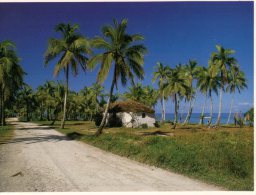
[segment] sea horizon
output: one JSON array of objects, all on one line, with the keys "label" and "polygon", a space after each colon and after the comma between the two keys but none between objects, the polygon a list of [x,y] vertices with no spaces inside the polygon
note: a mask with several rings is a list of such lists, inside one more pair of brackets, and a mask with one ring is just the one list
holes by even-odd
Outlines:
[{"label": "sea horizon", "polygon": [[[190,120],[190,123],[199,123],[201,113],[192,113]],[[228,119],[229,113],[221,113],[221,124],[226,124]],[[185,119],[187,115],[187,113],[179,113],[178,116],[178,122],[183,122]],[[174,113],[166,113],[166,121],[169,121],[167,120],[173,121],[174,119]],[[217,120],[218,114],[219,113],[213,113],[212,120],[212,124],[215,124]],[[235,112],[232,112],[230,118],[229,124],[233,124],[234,122],[234,116]],[[160,121],[161,119],[161,113],[155,113],[156,120]],[[210,116],[210,113],[204,113],[205,117],[208,117]],[[205,118],[204,121],[204,122],[206,125],[209,119],[207,118]],[[241,112],[242,118],[244,113]],[[238,113],[239,115],[239,112]]]}]

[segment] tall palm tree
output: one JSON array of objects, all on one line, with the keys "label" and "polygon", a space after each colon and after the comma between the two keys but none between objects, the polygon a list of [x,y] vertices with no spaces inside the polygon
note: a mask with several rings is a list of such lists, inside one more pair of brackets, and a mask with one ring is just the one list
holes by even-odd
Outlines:
[{"label": "tall palm tree", "polygon": [[48,48],[45,55],[45,63],[46,65],[52,60],[58,57],[60,58],[55,66],[54,75],[57,76],[61,70],[64,70],[65,77],[66,81],[65,86],[65,92],[63,112],[63,116],[61,124],[61,128],[64,128],[65,121],[66,115],[66,108],[68,92],[68,88],[69,74],[70,69],[71,69],[75,77],[78,73],[78,66],[82,67],[82,70],[86,71],[87,67],[86,64],[88,59],[85,54],[90,54],[89,41],[83,36],[77,32],[79,30],[79,26],[76,24],[74,25],[61,23],[55,26],[55,32],[60,32],[62,37],[59,39],[53,38],[49,39]]},{"label": "tall palm tree", "polygon": [[175,129],[177,124],[178,117],[179,101],[181,97],[185,95],[186,91],[189,89],[187,83],[187,81],[181,76],[182,74],[183,73],[179,70],[181,69],[177,67],[174,69],[169,69],[171,70],[169,74],[168,73],[167,81],[164,85],[164,93],[174,97],[175,108],[175,112],[174,124],[173,128]]},{"label": "tall palm tree", "polygon": [[15,46],[12,42],[8,41],[4,41],[0,43],[0,95],[0,114],[1,118],[0,123],[1,125],[5,125],[5,104],[7,100],[11,98],[18,89],[22,86],[23,82],[23,77],[25,73],[19,63],[19,58],[18,58],[15,50]]},{"label": "tall palm tree", "polygon": [[[207,68],[203,67],[203,70],[199,73],[198,80],[198,86],[200,90],[201,91],[207,94],[210,99],[210,119],[208,125],[209,126],[210,126],[212,122],[213,108],[212,93],[215,92],[218,96],[218,90],[221,84],[221,80],[219,76],[218,75],[218,71],[217,67],[209,67]],[[204,107],[203,110],[204,112]],[[204,114],[203,112],[202,114]]]},{"label": "tall palm tree", "polygon": [[200,73],[200,68],[195,60],[189,60],[189,63],[185,66],[185,70],[184,77],[189,80],[188,81],[190,90],[191,93],[188,93],[188,97],[187,98],[189,101],[189,109],[186,117],[183,123],[184,126],[187,123],[189,123],[193,109],[196,98],[196,93],[193,88],[193,81],[197,78],[199,71]]},{"label": "tall palm tree", "polygon": [[159,97],[161,98],[162,114],[162,122],[166,121],[165,120],[165,100],[166,98],[164,93],[163,90],[164,82],[165,84],[168,75],[170,71],[170,70],[169,66],[164,66],[162,63],[158,62],[157,61],[157,66],[155,67],[156,71],[154,72],[154,76],[152,80],[154,83],[157,79],[159,80],[158,84],[159,90]]},{"label": "tall palm tree", "polygon": [[216,66],[219,70],[221,80],[221,84],[219,90],[219,108],[218,117],[216,123],[217,126],[221,125],[220,124],[221,119],[222,101],[222,94],[225,86],[228,82],[228,73],[230,69],[232,66],[236,66],[237,62],[237,60],[233,57],[230,56],[236,52],[234,50],[226,49],[219,45],[216,45],[217,51],[212,53],[209,63],[210,66]]},{"label": "tall palm tree", "polygon": [[229,73],[228,74],[228,85],[226,89],[226,91],[231,93],[232,95],[231,103],[230,106],[230,110],[227,122],[228,125],[229,123],[231,114],[234,100],[234,94],[236,91],[237,90],[240,94],[240,91],[247,87],[246,80],[244,74],[244,72],[235,67],[231,67],[231,69]]},{"label": "tall palm tree", "polygon": [[108,113],[111,98],[112,98],[114,87],[115,86],[117,87],[118,80],[120,79],[123,86],[125,86],[129,78],[133,83],[134,75],[139,79],[144,79],[144,71],[143,67],[144,61],[144,55],[146,52],[146,48],[141,44],[133,44],[137,41],[143,40],[142,36],[138,34],[129,35],[126,31],[127,27],[127,20],[125,19],[119,23],[115,19],[113,25],[107,25],[102,28],[103,37],[96,37],[92,42],[93,46],[104,51],[103,53],[99,53],[89,60],[88,64],[92,69],[96,64],[100,63],[101,65],[97,78],[97,83],[103,83],[107,76],[110,70],[112,65],[114,65],[114,72],[111,84],[109,96],[103,117],[103,118],[96,134],[96,135],[100,135],[105,125]]}]

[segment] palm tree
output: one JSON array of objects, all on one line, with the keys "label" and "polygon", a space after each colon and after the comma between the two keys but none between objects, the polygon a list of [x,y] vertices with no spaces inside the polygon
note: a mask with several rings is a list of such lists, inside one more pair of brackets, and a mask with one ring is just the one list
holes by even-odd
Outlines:
[{"label": "palm tree", "polygon": [[50,118],[51,108],[53,104],[53,94],[55,89],[55,85],[54,81],[46,81],[44,85],[43,84],[43,88],[46,94],[47,99],[46,100],[46,105],[44,105],[48,108],[46,110],[47,112],[47,119],[48,121],[52,120]]},{"label": "palm tree", "polygon": [[127,99],[133,100],[134,101],[143,102],[145,94],[145,92],[144,88],[141,83],[137,83],[135,84],[130,87],[129,86],[129,91],[125,93],[124,92],[124,97]]},{"label": "palm tree", "polygon": [[22,68],[19,64],[19,59],[16,54],[15,47],[15,46],[12,42],[8,41],[4,41],[0,43],[0,95],[0,113],[1,119],[0,123],[1,125],[5,125],[5,105],[6,101],[12,97],[21,86],[23,83],[23,77],[25,73]]},{"label": "palm tree", "polygon": [[[218,90],[221,84],[221,81],[219,76],[218,75],[218,71],[217,67],[212,66],[214,67],[209,67],[207,68],[203,67],[203,70],[199,73],[198,78],[198,86],[200,90],[201,91],[208,95],[210,99],[210,119],[208,125],[209,126],[211,125],[212,121],[213,108],[212,93],[213,92],[218,95]],[[202,117],[204,113],[204,106],[203,109],[201,116]]]},{"label": "palm tree", "polygon": [[55,26],[55,32],[60,32],[62,37],[59,39],[53,38],[49,39],[48,48],[45,55],[45,63],[46,65],[52,60],[59,56],[60,56],[54,70],[54,75],[57,76],[61,70],[64,70],[65,77],[66,81],[65,86],[65,93],[63,111],[63,116],[61,124],[61,128],[64,128],[65,121],[66,115],[66,108],[68,92],[69,70],[71,69],[75,77],[78,73],[78,63],[84,71],[87,69],[86,63],[88,59],[85,55],[90,53],[89,45],[89,41],[85,37],[75,31],[79,30],[79,26],[77,24],[73,25],[61,23]]},{"label": "palm tree", "polygon": [[166,121],[165,120],[165,100],[166,98],[164,93],[163,90],[164,82],[165,84],[168,75],[170,71],[170,70],[169,66],[164,66],[162,63],[158,62],[157,61],[157,66],[155,67],[156,71],[154,72],[154,76],[152,80],[154,83],[158,78],[159,80],[158,84],[159,90],[159,97],[161,98],[162,114],[162,122]]},{"label": "palm tree", "polygon": [[228,74],[228,85],[226,89],[226,91],[230,92],[232,94],[232,98],[230,106],[230,110],[227,122],[228,125],[229,123],[232,110],[233,103],[234,99],[234,94],[236,91],[236,90],[240,93],[241,90],[245,88],[247,88],[246,80],[244,74],[244,72],[235,67],[231,67],[231,71]]},{"label": "palm tree", "polygon": [[153,107],[156,105],[158,97],[158,92],[151,86],[142,86],[142,84],[140,83],[136,83],[138,84],[133,85],[130,87],[128,92],[124,93],[124,97],[127,99],[128,99],[139,102],[147,106],[152,108]]},{"label": "palm tree", "polygon": [[216,123],[217,126],[221,125],[220,124],[221,118],[222,100],[222,93],[226,84],[228,83],[228,73],[230,69],[232,66],[236,66],[237,62],[237,60],[233,57],[230,56],[236,52],[234,50],[226,49],[219,45],[216,45],[217,51],[212,53],[209,63],[210,66],[215,66],[219,69],[221,81],[221,84],[219,90],[219,108],[218,117]]},{"label": "palm tree", "polygon": [[24,106],[26,118],[27,121],[30,121],[30,113],[32,109],[31,110],[33,99],[34,101],[34,94],[32,89],[31,86],[27,85],[28,84],[24,84],[20,90],[18,94],[18,98],[20,103],[18,103],[22,106]]},{"label": "palm tree", "polygon": [[95,112],[98,112],[99,110],[99,104],[98,97],[102,92],[104,88],[100,85],[96,83],[94,83],[91,88],[92,88],[93,92],[93,98],[95,102]]},{"label": "palm tree", "polygon": [[107,103],[104,114],[103,113],[103,118],[96,134],[96,135],[100,135],[105,125],[108,113],[111,98],[113,94],[114,86],[118,87],[117,86],[118,80],[120,79],[123,86],[125,86],[129,78],[133,83],[134,75],[139,79],[143,79],[144,73],[143,67],[144,61],[144,55],[146,52],[146,48],[141,44],[134,45],[135,41],[143,40],[142,36],[138,34],[129,35],[126,31],[127,25],[127,20],[125,19],[119,23],[115,19],[113,26],[109,25],[103,27],[102,29],[103,37],[97,37],[92,41],[93,47],[104,50],[104,52],[96,55],[89,60],[88,64],[92,69],[96,64],[100,63],[101,65],[97,78],[97,83],[103,83],[107,76],[111,68],[111,65],[114,65],[114,72],[110,89],[109,97]]},{"label": "palm tree", "polygon": [[174,124],[173,128],[175,129],[177,124],[178,114],[179,101],[181,97],[185,95],[185,94],[188,89],[187,81],[181,76],[182,72],[181,72],[179,67],[174,68],[176,69],[170,69],[170,73],[168,74],[167,81],[164,85],[164,93],[170,95],[174,97],[175,109],[175,113]]},{"label": "palm tree", "polygon": [[183,123],[183,125],[186,125],[184,124],[189,123],[193,109],[196,98],[196,93],[193,88],[193,81],[197,78],[199,71],[200,73],[200,68],[195,60],[189,60],[189,63],[185,66],[185,70],[184,77],[188,79],[190,91],[188,94],[187,98],[189,102],[189,109],[186,118]]},{"label": "palm tree", "polygon": [[63,100],[65,95],[65,86],[60,82],[58,82],[57,85],[54,85],[53,95],[54,103],[54,109],[53,113],[54,117],[52,121],[51,125],[54,125],[55,122],[59,113],[60,113],[62,109],[63,111],[63,102],[64,104]]}]

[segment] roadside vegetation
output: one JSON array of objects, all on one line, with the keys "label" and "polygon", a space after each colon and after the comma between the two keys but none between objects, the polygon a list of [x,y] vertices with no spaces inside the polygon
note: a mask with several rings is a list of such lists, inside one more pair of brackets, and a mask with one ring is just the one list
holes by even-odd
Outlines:
[{"label": "roadside vegetation", "polygon": [[0,145],[5,143],[9,140],[12,139],[13,135],[14,135],[14,131],[13,126],[9,125],[5,125],[7,126],[0,126]]},{"label": "roadside vegetation", "polygon": [[[73,121],[67,121],[65,130],[59,128],[60,120],[53,126],[59,131],[65,134],[71,139],[79,140],[113,153],[144,163],[176,172],[212,183],[230,190],[253,190],[253,127],[247,127],[241,128],[233,126],[223,126],[219,129],[211,129],[198,125],[189,125],[187,126],[177,125],[176,130],[170,128],[171,125],[167,123],[159,128],[150,128],[146,129],[140,128],[107,128],[105,133],[99,137],[94,136],[97,129],[93,122]],[[49,125],[51,122],[43,121],[38,121],[39,124]]]}]

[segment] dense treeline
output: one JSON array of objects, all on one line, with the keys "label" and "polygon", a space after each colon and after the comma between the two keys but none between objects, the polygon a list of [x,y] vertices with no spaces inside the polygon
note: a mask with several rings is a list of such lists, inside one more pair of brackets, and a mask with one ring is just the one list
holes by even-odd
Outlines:
[{"label": "dense treeline", "polygon": [[[6,114],[11,115],[17,114],[25,120],[51,120],[53,124],[57,120],[62,120],[61,128],[64,128],[65,120],[93,120],[97,114],[103,113],[102,121],[96,134],[101,134],[106,122],[106,118],[110,103],[119,99],[131,99],[143,103],[148,106],[153,108],[159,99],[162,107],[162,122],[165,122],[166,101],[173,101],[175,108],[175,118],[173,122],[173,128],[175,128],[178,122],[178,116],[181,101],[185,101],[189,106],[188,112],[182,124],[185,125],[189,123],[197,97],[202,95],[206,98],[202,105],[202,110],[199,124],[204,124],[204,115],[207,98],[210,100],[210,118],[208,126],[212,126],[213,101],[212,100],[213,95],[219,96],[219,113],[215,126],[220,126],[222,107],[222,99],[223,93],[232,93],[232,98],[230,109],[230,114],[227,123],[229,125],[233,102],[233,94],[242,90],[247,87],[247,82],[244,74],[233,55],[235,51],[226,49],[219,45],[216,46],[216,51],[212,52],[209,60],[208,65],[198,65],[197,61],[191,60],[185,64],[179,64],[174,67],[157,63],[152,82],[158,82],[158,90],[148,86],[144,86],[139,82],[135,83],[135,79],[140,80],[144,80],[144,57],[147,52],[146,47],[142,44],[143,36],[138,34],[129,34],[126,32],[127,24],[127,20],[123,20],[119,23],[115,19],[112,25],[107,25],[102,27],[102,36],[98,36],[92,39],[89,39],[80,33],[78,25],[65,24],[61,23],[56,26],[55,31],[61,35],[61,38],[49,38],[48,47],[45,54],[45,64],[48,65],[52,60],[57,59],[53,75],[57,76],[63,69],[65,76],[65,82],[60,82],[46,81],[43,85],[39,86],[34,92],[30,86],[23,83],[24,72],[19,64],[19,60],[14,49],[14,45],[7,41],[0,43],[0,65],[1,115],[1,124],[4,125],[4,119]],[[85,87],[78,92],[75,92],[69,89],[69,81],[70,73],[76,76],[81,68],[84,71],[93,70],[98,64],[100,68],[96,79],[96,83],[89,87]],[[110,70],[113,70],[113,76],[109,92],[104,91],[103,83],[109,74]],[[124,88],[128,82],[131,82],[131,87],[123,94],[116,94],[114,89],[118,87],[119,80]]]}]

